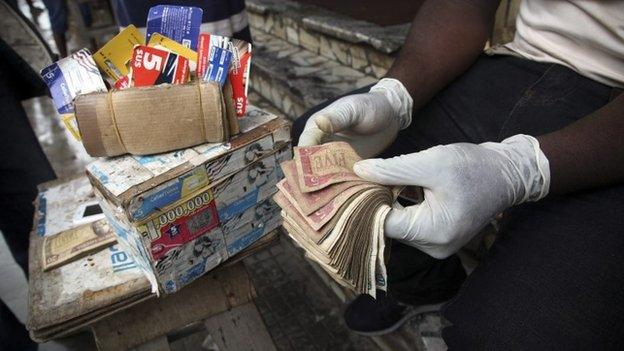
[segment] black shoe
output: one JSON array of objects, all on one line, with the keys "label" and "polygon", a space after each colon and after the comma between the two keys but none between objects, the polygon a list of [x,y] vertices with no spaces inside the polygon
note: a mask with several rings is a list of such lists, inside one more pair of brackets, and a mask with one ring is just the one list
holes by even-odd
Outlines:
[{"label": "black shoe", "polygon": [[419,314],[429,312],[438,311],[444,303],[416,306],[405,305],[400,303],[382,291],[377,290],[377,300],[371,296],[366,294],[359,295],[346,309],[344,316],[347,327],[359,334],[367,336],[378,336],[393,332],[399,328],[407,321]]}]

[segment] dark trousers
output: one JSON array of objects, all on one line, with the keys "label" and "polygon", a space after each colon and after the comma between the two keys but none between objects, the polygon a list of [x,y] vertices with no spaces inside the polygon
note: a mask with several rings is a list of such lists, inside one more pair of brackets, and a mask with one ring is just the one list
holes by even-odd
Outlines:
[{"label": "dark trousers", "polygon": [[[465,275],[458,258],[454,256],[444,260],[436,260],[413,248],[394,242],[388,267],[390,293],[402,301],[413,303],[441,301],[454,295],[453,300],[443,308],[443,315],[452,325],[443,330],[443,337],[451,349],[624,349],[624,193],[624,184],[611,186],[562,196],[552,195],[536,203],[528,203],[508,210],[499,237],[472,274],[462,283]],[[411,126],[400,132],[397,139],[380,157],[387,157],[415,152],[437,145],[459,142],[478,143],[501,140],[520,133],[536,136],[560,129],[607,104],[617,94],[614,89],[586,78],[560,65],[533,62],[513,57],[484,55],[477,60],[470,69],[433,98],[427,105],[415,112]],[[311,110],[295,122],[292,135],[295,143],[308,117],[332,101]],[[368,91],[367,87],[353,93]]]},{"label": "dark trousers", "polygon": [[[56,178],[55,174],[42,150],[20,101],[33,96],[40,95],[41,91],[38,87],[44,85],[40,79],[19,56],[0,39],[0,231],[5,238],[11,252],[16,261],[28,276],[28,258],[29,236],[32,227],[34,210],[33,202],[37,195],[37,184]],[[0,350],[34,350],[38,347],[29,337],[28,332],[7,307],[0,301]],[[0,284],[9,284],[12,282],[0,282]]]}]

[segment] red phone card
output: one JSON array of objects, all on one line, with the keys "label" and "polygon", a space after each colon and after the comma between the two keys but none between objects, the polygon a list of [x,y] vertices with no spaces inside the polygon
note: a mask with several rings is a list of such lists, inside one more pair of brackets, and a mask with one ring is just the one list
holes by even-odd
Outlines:
[{"label": "red phone card", "polygon": [[135,87],[156,85],[165,83],[176,84],[183,84],[187,82],[189,77],[189,64],[187,59],[172,52],[142,45],[134,47],[132,62],[133,75],[132,73],[133,85]]},{"label": "red phone card", "polygon": [[127,88],[130,87],[130,80],[128,75],[125,75],[120,78],[114,83],[114,87],[119,90],[122,90]]}]

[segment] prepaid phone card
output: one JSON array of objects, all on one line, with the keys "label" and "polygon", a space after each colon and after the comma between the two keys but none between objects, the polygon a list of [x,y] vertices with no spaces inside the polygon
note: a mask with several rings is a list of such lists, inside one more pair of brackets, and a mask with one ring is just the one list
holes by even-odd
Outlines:
[{"label": "prepaid phone card", "polygon": [[159,33],[193,50],[197,50],[198,39],[203,15],[203,9],[196,7],[165,5],[158,5],[150,8],[148,14],[146,28],[146,42],[150,42],[151,36],[155,33]]},{"label": "prepaid phone card", "polygon": [[82,140],[81,136],[75,116],[75,114],[71,113],[73,114],[65,114],[61,116],[61,120],[66,128],[70,133],[72,136],[76,141],[80,141]]},{"label": "prepaid phone card", "polygon": [[203,77],[203,81],[213,81],[218,82],[221,87],[225,84],[232,58],[232,52],[228,50],[217,47],[215,47],[210,56],[208,68]]},{"label": "prepaid phone card", "polygon": [[247,104],[248,86],[252,49],[252,45],[245,41],[238,39],[231,39],[229,46],[229,50],[233,53],[232,62],[228,76],[232,86],[232,93],[238,118],[245,116]]},{"label": "prepaid phone card", "polygon": [[135,87],[156,85],[164,83],[175,84],[183,84],[187,82],[189,78],[189,69],[188,60],[184,57],[168,51],[142,45],[135,47],[132,62],[132,80]]},{"label": "prepaid phone card", "polygon": [[170,51],[181,56],[185,57],[189,62],[189,67],[191,72],[195,72],[197,65],[197,52],[159,33],[153,33],[149,41],[148,46]]},{"label": "prepaid phone card", "polygon": [[232,95],[238,117],[246,116],[247,104],[248,86],[252,48],[251,44],[245,41],[218,35],[206,33],[200,33],[197,53],[198,57],[197,62],[197,76],[203,79],[205,77],[210,65],[210,60],[214,57],[216,49],[219,48],[231,52],[231,63],[227,72],[232,88]]},{"label": "prepaid phone card", "polygon": [[70,114],[74,112],[74,99],[79,95],[94,92],[106,92],[107,90],[101,75],[88,49],[81,49],[73,54],[54,63],[45,68],[40,72],[41,76],[49,89],[55,106],[59,114]]},{"label": "prepaid phone card", "polygon": [[198,57],[197,64],[197,76],[203,79],[208,69],[210,63],[210,59],[214,56],[214,52],[215,48],[228,49],[228,44],[230,39],[227,37],[213,34],[205,33],[200,33],[199,38],[197,52]]},{"label": "prepaid phone card", "polygon": [[137,29],[134,25],[130,25],[123,30],[109,41],[101,48],[93,54],[93,58],[99,68],[115,82],[116,82],[129,74],[129,64],[133,54],[133,48],[137,45],[145,45],[144,37]]}]

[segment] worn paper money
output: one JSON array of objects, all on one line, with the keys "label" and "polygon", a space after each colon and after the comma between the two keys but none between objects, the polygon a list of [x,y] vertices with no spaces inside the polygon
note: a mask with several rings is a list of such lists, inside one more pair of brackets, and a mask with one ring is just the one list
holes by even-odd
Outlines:
[{"label": "worn paper money", "polygon": [[103,219],[98,221],[79,226],[59,233],[51,236],[44,237],[43,248],[43,267],[44,271],[60,266],[95,251],[116,243],[116,238],[113,231],[105,220]]},{"label": "worn paper money", "polygon": [[300,190],[305,193],[320,190],[332,184],[350,181],[355,181],[362,180],[352,171],[354,163],[361,159],[354,150],[345,142],[334,142],[321,145],[306,147],[294,147],[294,159],[298,175],[298,179]]},{"label": "worn paper money", "polygon": [[308,257],[315,261],[334,279],[342,285],[359,293],[365,293],[375,297],[377,290],[387,290],[387,274],[385,264],[385,246],[384,223],[398,192],[398,188],[391,188],[363,180],[355,175],[352,170],[353,164],[360,159],[348,144],[343,142],[335,142],[316,146],[295,148],[294,160],[281,164],[285,177],[277,186],[279,191],[274,195],[274,200],[282,209],[283,224],[290,237],[305,250]]},{"label": "worn paper money", "polygon": [[[282,183],[281,189],[291,202],[295,203],[301,210],[303,214],[308,215],[316,211],[325,205],[337,196],[345,191],[349,188],[362,183],[356,181],[344,182],[333,184],[317,191],[305,193],[300,190],[298,181],[294,181],[287,184]],[[284,174],[287,179],[298,179],[298,176],[294,159],[280,164]],[[278,183],[278,189],[280,186]]]}]

